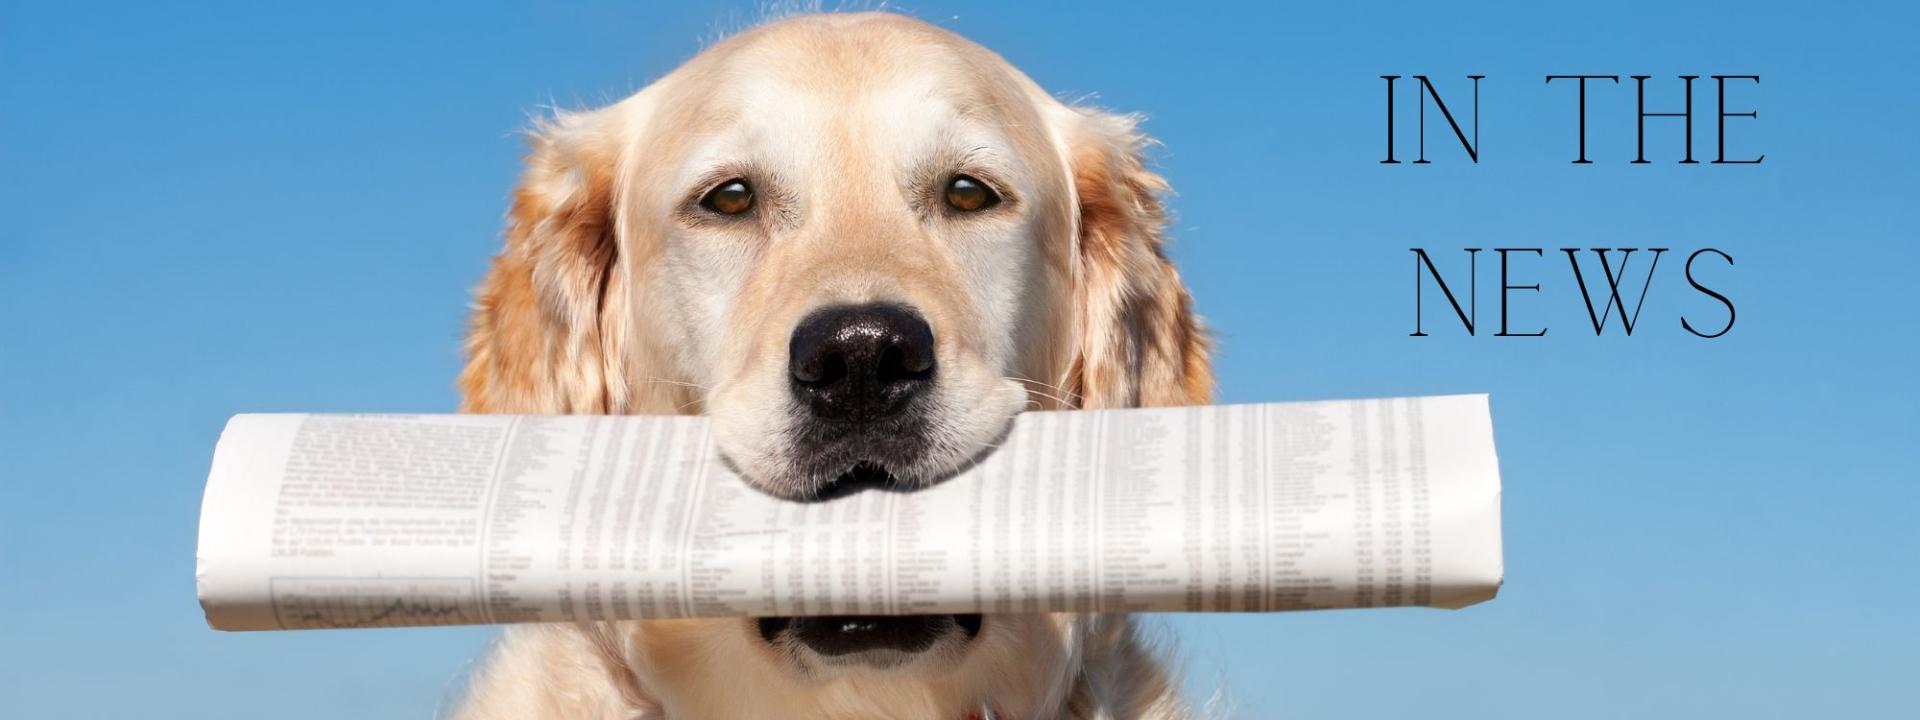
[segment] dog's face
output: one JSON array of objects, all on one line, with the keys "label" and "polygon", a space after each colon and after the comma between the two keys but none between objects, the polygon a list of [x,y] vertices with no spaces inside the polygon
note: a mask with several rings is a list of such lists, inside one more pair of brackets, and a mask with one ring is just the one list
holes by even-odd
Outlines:
[{"label": "dog's face", "polygon": [[684,375],[707,389],[701,398],[723,453],[751,481],[780,496],[809,497],[854,474],[880,482],[923,483],[954,469],[992,440],[1031,399],[1023,379],[1052,384],[1066,368],[1062,338],[1070,331],[1071,243],[1074,221],[1067,167],[1049,130],[1055,125],[1024,80],[965,46],[904,24],[879,41],[852,42],[832,28],[778,34],[775,42],[751,33],[713,49],[658,86],[647,139],[650,182],[629,185],[627,237],[658,237],[660,292],[636,308],[674,307]]},{"label": "dog's face", "polygon": [[[469,410],[533,412],[704,412],[712,416],[718,448],[748,481],[775,495],[810,499],[873,483],[913,486],[933,482],[987,449],[1021,409],[1203,402],[1210,388],[1203,343],[1184,289],[1160,252],[1160,180],[1140,167],[1132,121],[1060,104],[994,54],[942,30],[888,15],[816,16],[775,23],[722,42],[625,102],[555,120],[539,137],[509,225],[508,244],[482,293],[464,386]],[[1033,625],[969,615],[923,618],[841,618],[681,624],[655,637],[695,638],[762,658],[805,679],[879,668],[917,672],[1033,654],[1032,643],[1052,643]]]}]

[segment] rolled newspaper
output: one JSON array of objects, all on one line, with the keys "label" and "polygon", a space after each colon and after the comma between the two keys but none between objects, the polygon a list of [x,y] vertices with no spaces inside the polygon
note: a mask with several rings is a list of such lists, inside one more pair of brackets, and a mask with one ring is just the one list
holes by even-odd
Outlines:
[{"label": "rolled newspaper", "polygon": [[209,624],[222,631],[740,616],[1159,611],[1268,611],[1397,606],[1461,607],[1493,598],[1502,581],[1499,478],[1486,395],[1372,400],[1029,413],[1019,416],[1000,446],[951,479],[915,492],[868,491],[819,502],[784,501],[759,492],[731,472],[713,448],[707,420],[698,417],[440,415],[237,415],[217,444],[203,502],[197,558],[197,591]]}]

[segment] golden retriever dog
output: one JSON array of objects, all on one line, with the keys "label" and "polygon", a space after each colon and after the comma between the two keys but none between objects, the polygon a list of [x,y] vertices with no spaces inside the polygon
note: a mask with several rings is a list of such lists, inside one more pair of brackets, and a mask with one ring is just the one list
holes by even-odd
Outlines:
[{"label": "golden retriever dog", "polygon": [[[1143,167],[1136,120],[1061,103],[992,52],[931,25],[888,13],[797,15],[724,39],[633,96],[601,109],[563,114],[539,127],[508,220],[505,245],[479,290],[461,384],[466,412],[707,414],[719,450],[746,480],[775,495],[806,498],[852,483],[924,485],[979,455],[1023,409],[1103,408],[1207,403],[1212,389],[1207,343],[1183,283],[1163,253],[1163,180]],[[478,719],[590,718],[913,719],[1186,718],[1169,670],[1127,616],[1065,614],[667,620],[509,628],[473,679],[459,717]]]}]

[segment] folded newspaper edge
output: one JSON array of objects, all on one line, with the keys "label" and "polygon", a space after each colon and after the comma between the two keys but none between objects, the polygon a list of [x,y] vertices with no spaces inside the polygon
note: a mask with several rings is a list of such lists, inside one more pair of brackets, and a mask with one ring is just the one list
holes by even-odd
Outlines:
[{"label": "folded newspaper edge", "polygon": [[198,595],[210,626],[226,631],[709,617],[960,613],[1266,611],[1402,606],[1461,607],[1493,598],[1503,580],[1499,473],[1485,394],[1367,400],[1027,413],[1016,418],[1004,444],[952,479],[915,492],[864,491],[829,501],[795,502],[764,495],[732,473],[714,450],[705,418],[636,416],[376,415],[267,414],[232,417],[216,447],[202,507],[196,568]]}]

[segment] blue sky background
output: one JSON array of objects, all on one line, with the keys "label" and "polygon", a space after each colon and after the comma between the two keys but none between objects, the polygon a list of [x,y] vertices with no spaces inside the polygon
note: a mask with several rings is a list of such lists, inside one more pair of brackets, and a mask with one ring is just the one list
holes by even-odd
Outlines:
[{"label": "blue sky background", "polygon": [[[1916,12],[1907,4],[1628,3],[1549,8],[1203,2],[1027,7],[1028,3],[926,1],[903,8],[995,48],[1051,90],[1149,116],[1162,169],[1178,191],[1175,254],[1219,337],[1222,400],[1262,401],[1489,391],[1506,485],[1507,587],[1495,602],[1459,612],[1404,610],[1162,618],[1189,659],[1194,693],[1221,687],[1244,717],[1635,718],[1920,718],[1920,573],[1916,572],[1920,421],[1914,312]],[[260,411],[451,411],[467,295],[493,250],[529,118],[551,103],[573,108],[619,99],[759,12],[757,4],[469,3],[453,8],[311,5],[19,2],[0,4],[0,684],[8,717],[427,717],[446,702],[492,633],[485,628],[226,634],[204,628],[191,581],[198,500],[213,442],[229,414]],[[1414,246],[1429,248],[1456,284],[1464,247],[1668,247],[1634,336],[1594,337],[1563,257],[1516,258],[1516,281],[1546,286],[1514,297],[1515,329],[1551,328],[1544,338],[1466,337],[1441,307],[1429,307],[1429,338],[1411,338]],[[1574,166],[1573,88],[1545,74],[1650,74],[1654,110],[1678,106],[1677,74],[1761,74],[1763,83],[1732,86],[1732,103],[1761,117],[1730,122],[1732,155],[1767,154],[1762,166],[1678,165],[1678,123],[1654,121],[1647,165],[1632,165],[1632,83],[1592,88],[1588,166]],[[1429,166],[1383,166],[1383,74],[1433,75],[1457,115],[1471,102],[1462,75],[1483,73],[1480,164],[1430,124]],[[1685,334],[1679,316],[1717,327],[1723,309],[1685,284],[1681,254],[1705,246],[1733,255],[1736,266],[1702,262],[1699,277],[1737,303],[1738,325],[1718,341]],[[1696,88],[1696,155],[1713,153],[1712,85]],[[1482,264],[1481,323],[1497,323],[1496,268]],[[1403,160],[1412,153],[1411,113],[1401,115]]]}]

